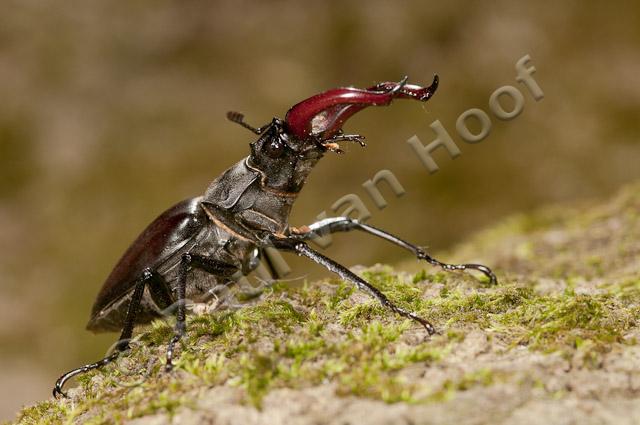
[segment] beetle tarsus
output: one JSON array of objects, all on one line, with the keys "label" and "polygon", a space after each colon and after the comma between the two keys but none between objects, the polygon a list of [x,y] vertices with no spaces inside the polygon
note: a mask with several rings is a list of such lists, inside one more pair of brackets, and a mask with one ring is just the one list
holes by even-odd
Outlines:
[{"label": "beetle tarsus", "polygon": [[67,381],[72,378],[80,374],[85,373],[91,370],[100,368],[112,362],[118,358],[121,352],[120,350],[119,350],[94,363],[88,364],[72,370],[62,375],[56,382],[53,389],[52,393],[55,398],[63,397],[64,398],[68,398],[67,393],[63,391],[64,386]]},{"label": "beetle tarsus", "polygon": [[166,355],[166,359],[165,372],[169,372],[173,370],[173,363],[174,351],[175,345],[179,342],[182,337],[183,336],[179,334],[175,334],[169,342]]},{"label": "beetle tarsus", "polygon": [[476,270],[484,274],[489,280],[490,284],[497,284],[497,278],[493,272],[490,268],[481,264],[470,263],[464,264],[452,264],[444,263],[432,257],[426,253],[424,251],[420,250],[417,255],[418,259],[424,260],[435,266],[439,267],[446,271],[457,271]]}]

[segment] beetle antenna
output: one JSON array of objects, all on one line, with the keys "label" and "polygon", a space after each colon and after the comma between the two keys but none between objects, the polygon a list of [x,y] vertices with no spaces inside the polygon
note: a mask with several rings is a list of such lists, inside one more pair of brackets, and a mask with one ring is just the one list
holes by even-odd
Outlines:
[{"label": "beetle antenna", "polygon": [[263,127],[259,128],[255,128],[244,121],[244,116],[242,113],[233,111],[228,111],[226,115],[227,119],[251,131],[256,135],[260,135],[264,129]]}]

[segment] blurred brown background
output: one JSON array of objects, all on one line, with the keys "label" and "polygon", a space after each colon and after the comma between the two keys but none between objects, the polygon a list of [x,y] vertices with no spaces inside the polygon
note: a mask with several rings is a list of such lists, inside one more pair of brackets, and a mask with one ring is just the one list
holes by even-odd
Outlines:
[{"label": "blurred brown background", "polygon": [[[60,372],[100,357],[116,335],[94,336],[83,330],[95,295],[116,260],[147,223],[175,201],[202,193],[210,180],[247,153],[252,134],[224,120],[228,109],[242,110],[255,126],[285,113],[292,104],[320,91],[339,85],[367,86],[381,80],[397,80],[407,73],[411,82],[428,83],[435,71],[442,77],[438,94],[426,105],[398,100],[391,108],[368,109],[350,121],[345,130],[366,135],[370,145],[364,150],[354,146],[342,157],[327,155],[312,175],[298,203],[291,223],[308,223],[340,197],[352,191],[363,198],[374,215],[370,222],[436,250],[446,249],[475,230],[509,214],[554,202],[606,196],[620,185],[640,177],[638,140],[640,95],[640,7],[578,1],[553,3],[384,1],[271,2],[217,1],[96,1],[4,0],[0,18],[0,371],[4,396],[0,400],[0,418],[9,418],[19,406],[48,396],[52,384]],[[491,135],[478,145],[465,144],[455,134],[455,119],[471,106],[488,110],[488,95],[504,84],[516,85],[526,97],[523,114],[508,123],[494,120]],[[406,257],[403,252],[361,235],[337,236],[328,253],[347,265],[397,261]],[[462,149],[462,156],[452,161],[442,148],[434,155],[442,170],[430,176],[405,141],[416,133],[425,144],[435,137],[428,124],[439,118]],[[384,188],[390,206],[379,212],[360,186],[382,168],[391,169],[406,189],[405,197],[395,198]],[[514,62],[529,53],[546,98],[536,103],[515,79]],[[323,275],[314,265],[292,261],[295,275]]]}]

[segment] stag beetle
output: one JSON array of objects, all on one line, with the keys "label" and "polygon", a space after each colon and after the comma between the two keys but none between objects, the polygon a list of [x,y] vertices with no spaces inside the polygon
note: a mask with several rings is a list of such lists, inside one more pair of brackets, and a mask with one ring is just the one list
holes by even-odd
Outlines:
[{"label": "stag beetle", "polygon": [[203,196],[187,199],[170,208],[149,225],[127,250],[108,277],[96,299],[87,328],[92,331],[120,331],[121,335],[113,353],[99,361],[67,372],[58,379],[53,390],[54,397],[67,395],[62,391],[65,382],[76,375],[105,365],[115,360],[122,351],[128,349],[134,326],[150,322],[171,305],[175,305],[176,325],[166,351],[166,370],[171,370],[175,344],[185,335],[186,299],[198,300],[219,285],[231,285],[237,272],[247,275],[258,266],[258,260],[267,247],[293,252],[308,258],[367,292],[384,306],[399,315],[417,321],[431,336],[436,330],[428,321],[395,305],[383,293],[345,267],[313,249],[305,241],[327,233],[358,230],[383,239],[411,252],[419,259],[447,270],[474,269],[483,273],[495,284],[497,278],[488,267],[478,264],[445,264],[430,256],[421,248],[382,230],[347,217],[328,218],[300,228],[289,227],[288,219],[292,206],[312,169],[327,151],[341,152],[338,142],[356,142],[364,146],[364,137],[356,134],[345,134],[341,127],[352,115],[369,106],[387,106],[395,99],[412,99],[424,102],[432,97],[439,84],[435,75],[429,87],[407,84],[407,77],[399,82],[383,82],[366,89],[338,88],[310,97],[289,109],[284,120],[276,118],[264,126],[256,128],[246,123],[242,114],[229,111],[227,118],[256,134],[259,138],[250,144],[250,155],[234,165],[211,183]]}]

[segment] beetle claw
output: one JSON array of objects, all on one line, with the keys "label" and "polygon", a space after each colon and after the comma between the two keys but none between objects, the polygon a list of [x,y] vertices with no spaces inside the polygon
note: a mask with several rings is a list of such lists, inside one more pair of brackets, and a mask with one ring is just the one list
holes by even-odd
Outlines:
[{"label": "beetle claw", "polygon": [[343,151],[336,142],[341,141],[352,142],[356,142],[362,147],[366,147],[365,138],[364,136],[356,134],[342,134],[340,133],[321,143],[323,147],[331,151],[339,153],[343,153]]},{"label": "beetle claw", "polygon": [[54,388],[52,393],[54,398],[58,400],[62,398],[69,398],[68,394],[62,390],[61,386],[57,383],[56,382],[56,386]]},{"label": "beetle claw", "polygon": [[173,358],[175,345],[179,342],[183,335],[180,331],[173,336],[168,345],[166,356],[166,360],[165,371],[170,372],[173,368]]}]

